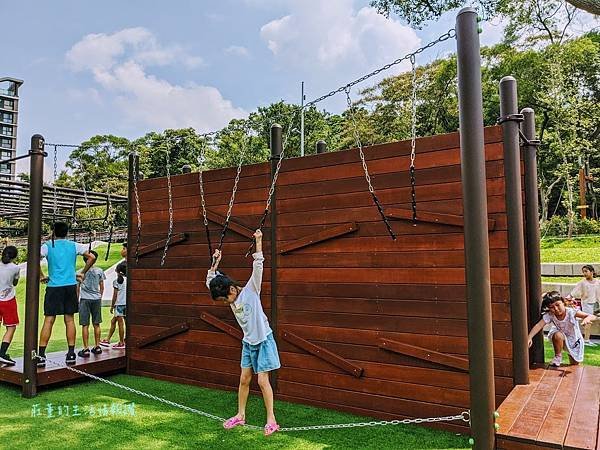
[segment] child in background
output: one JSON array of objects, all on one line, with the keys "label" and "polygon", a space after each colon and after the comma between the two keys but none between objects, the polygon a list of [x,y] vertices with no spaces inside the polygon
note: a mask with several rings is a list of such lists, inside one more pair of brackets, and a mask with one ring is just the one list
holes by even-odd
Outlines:
[{"label": "child in background", "polygon": [[17,248],[13,246],[8,246],[3,249],[1,258],[0,269],[0,324],[4,324],[6,330],[0,346],[0,362],[11,366],[16,364],[7,352],[9,346],[19,323],[17,304],[15,294],[15,287],[19,282],[20,269],[13,261],[16,259],[18,252]]},{"label": "child in background", "polygon": [[[600,301],[600,280],[595,278],[595,270],[593,266],[589,265],[584,265],[581,269],[585,278],[577,283],[569,296],[570,297],[581,300],[581,308],[584,313],[593,315],[597,305]],[[586,346],[595,346],[597,345],[590,341],[591,333],[591,324],[584,325],[584,341]]]},{"label": "child in background", "polygon": [[562,360],[562,352],[563,348],[568,352],[571,364],[575,365],[583,361],[584,355],[584,349],[583,338],[578,324],[576,319],[581,317],[583,326],[596,320],[596,316],[588,314],[565,306],[565,301],[558,291],[552,291],[544,294],[542,304],[542,319],[534,326],[529,334],[529,348],[532,344],[532,339],[538,332],[542,331],[546,324],[552,323],[552,326],[548,334],[548,338],[553,344],[555,355],[551,362],[550,366],[555,367],[560,367]]},{"label": "child in background", "polygon": [[223,427],[228,429],[245,424],[245,412],[248,395],[253,372],[258,374],[258,383],[262,392],[267,414],[267,423],[264,428],[264,435],[268,436],[278,430],[279,426],[276,421],[273,408],[273,393],[269,378],[269,372],[280,368],[280,363],[276,343],[267,318],[263,310],[260,298],[264,258],[262,252],[262,231],[257,229],[254,235],[256,243],[256,251],[253,255],[254,260],[251,278],[244,287],[223,274],[216,272],[222,255],[219,250],[214,251],[213,263],[207,274],[206,284],[210,291],[212,299],[216,301],[221,301],[230,306],[243,332],[241,363],[241,373],[238,394],[238,413],[223,423]]},{"label": "child in background", "polygon": [[100,345],[104,347],[110,347],[110,342],[118,323],[119,338],[119,342],[111,347],[114,349],[125,349],[125,326],[124,319],[126,316],[126,287],[127,283],[126,278],[126,265],[124,262],[118,264],[116,269],[117,275],[117,279],[113,281],[113,296],[110,311],[114,315],[111,321],[110,329],[107,338],[100,341]]},{"label": "child in background", "polygon": [[86,255],[86,264],[79,275],[84,278],[95,260],[95,256],[88,252],[88,245],[76,243],[67,239],[69,225],[64,222],[57,222],[53,224],[54,240],[43,244],[40,250],[41,257],[45,257],[48,262],[48,276],[45,276],[40,265],[40,282],[48,282],[45,294],[44,303],[44,322],[40,333],[37,367],[45,367],[45,354],[56,317],[62,315],[64,319],[68,350],[66,357],[66,364],[76,364],[75,348],[76,334],[76,326],[74,320],[74,314],[78,312],[79,304],[77,295],[76,260],[78,255]]},{"label": "child in background", "polygon": [[[101,330],[100,325],[102,321],[101,308],[101,301],[104,290],[104,281],[106,278],[103,270],[93,265],[88,271],[86,276],[83,280],[80,273],[77,277],[80,284],[78,286],[79,308],[79,320],[82,330],[83,349],[78,352],[79,357],[86,358],[90,356],[89,341],[89,334],[90,314],[92,320],[94,335],[95,346],[91,349],[91,353],[96,354],[101,354],[102,350],[100,346]],[[91,250],[90,252],[97,260],[98,256],[97,252]],[[83,256],[84,262],[88,262],[86,256]]]}]

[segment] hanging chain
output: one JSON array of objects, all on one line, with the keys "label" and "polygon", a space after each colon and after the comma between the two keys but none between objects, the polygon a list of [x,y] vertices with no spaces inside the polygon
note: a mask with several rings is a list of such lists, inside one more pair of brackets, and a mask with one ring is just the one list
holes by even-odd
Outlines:
[{"label": "hanging chain", "polygon": [[411,189],[411,196],[412,216],[413,226],[416,226],[417,218],[417,213],[416,190],[415,186],[416,182],[415,177],[416,140],[416,126],[417,96],[416,73],[416,59],[414,55],[411,55],[410,60],[412,68],[412,85],[411,108],[411,144],[410,165],[409,169]]},{"label": "hanging chain", "polygon": [[[362,422],[318,425],[308,426],[286,427],[280,428],[278,432],[290,432],[320,430],[352,428],[382,426],[416,424],[458,421],[462,421],[470,424],[470,411],[466,410],[456,415],[448,416],[394,420],[389,420]],[[38,355],[34,350],[32,354],[33,359],[46,362],[54,366],[66,369],[70,371],[122,390],[189,412],[223,423],[225,419],[219,416],[166,399],[103,378],[86,372],[56,361],[50,360],[44,357]],[[260,426],[245,424],[243,428],[254,430],[264,430]]]},{"label": "hanging chain", "polygon": [[107,250],[105,256],[105,261],[108,261],[109,256],[113,237],[114,219],[114,211],[112,203],[110,190],[108,189],[109,185],[107,182],[107,209],[108,207],[107,214],[107,218],[109,226],[109,233],[107,245]]},{"label": "hanging chain", "polygon": [[169,224],[168,229],[168,233],[160,265],[163,266],[167,255],[169,245],[172,237],[173,229],[173,210],[172,193],[172,189],[170,169],[170,154],[169,156],[170,148],[167,141],[166,148],[166,174],[168,190]]},{"label": "hanging chain", "polygon": [[350,86],[345,91],[347,102],[349,115],[352,123],[353,133],[356,145],[359,151],[359,155],[361,160],[363,169],[368,186],[369,191],[384,223],[385,223],[388,232],[393,240],[397,239],[386,217],[382,206],[379,201],[372,184],[361,141],[353,109],[352,101],[350,97]]},{"label": "hanging chain", "polygon": [[[84,200],[87,212],[89,213],[90,208],[89,203],[86,186],[85,179],[85,172],[82,160],[80,155],[78,159],[81,173],[83,193],[84,195]],[[92,234],[91,230],[88,230],[88,252],[92,250]]]},{"label": "hanging chain", "polygon": [[322,101],[339,93],[343,92],[357,84],[358,84],[392,67],[410,59],[412,55],[413,57],[436,45],[450,39],[455,37],[456,33],[455,29],[451,29],[433,41],[418,49],[413,52],[402,57],[353,81],[330,92],[304,105],[305,109],[310,107]]},{"label": "hanging chain", "polygon": [[[242,140],[242,145],[239,163],[237,169],[236,175],[232,192],[229,203],[223,228],[221,234],[219,242],[218,249],[221,250],[223,243],[228,227],[232,210],[234,203],[239,181],[245,154],[245,140],[246,139]],[[251,136],[250,136],[248,145],[251,147]]]},{"label": "hanging chain", "polygon": [[[265,209],[258,226],[258,229],[262,229],[266,220],[275,190],[276,185],[281,166],[291,133],[293,123],[296,117],[301,112],[298,110],[289,115],[290,119],[287,131],[282,143],[282,150],[278,157],[278,161],[269,190]],[[254,244],[254,240],[250,245],[244,257],[248,257],[252,251]]]},{"label": "hanging chain", "polygon": [[53,220],[52,229],[52,236],[51,234],[52,246],[54,249],[55,245],[55,229],[57,209],[57,189],[56,185],[57,173],[57,151],[58,145],[54,144],[53,165],[53,215],[52,222]]},{"label": "hanging chain", "polygon": [[204,142],[201,148],[200,155],[198,159],[199,165],[199,184],[201,200],[203,219],[206,235],[209,253],[209,257],[212,266],[213,260],[213,251],[207,215],[206,204],[204,192],[203,181],[203,166],[206,159],[205,154],[205,150],[204,146],[207,142]]},{"label": "hanging chain", "polygon": [[135,261],[137,265],[139,256],[139,249],[141,237],[141,232],[142,220],[140,207],[139,200],[138,185],[139,167],[138,154],[134,150],[133,157],[133,182],[135,205],[136,209],[137,225],[137,232],[135,248]]}]

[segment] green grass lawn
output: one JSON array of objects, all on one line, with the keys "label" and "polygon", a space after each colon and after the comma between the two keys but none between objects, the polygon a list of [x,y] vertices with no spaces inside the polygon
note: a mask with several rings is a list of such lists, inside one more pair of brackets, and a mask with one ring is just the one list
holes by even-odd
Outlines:
[{"label": "green grass lawn", "polygon": [[[16,296],[18,304],[21,325],[17,327],[13,341],[8,352],[13,358],[22,356],[24,346],[25,293],[26,285],[26,280],[22,277],[16,289]],[[57,317],[47,351],[50,352],[67,350],[67,343],[65,333],[65,327],[62,317]],[[95,265],[104,270],[109,268],[122,259],[120,256],[121,244],[113,244],[111,248],[108,261],[104,261],[107,245],[102,245],[95,249],[99,253],[99,258]],[[111,317],[109,307],[102,307],[103,322],[101,326],[102,330],[102,336],[106,335],[110,326],[110,321]],[[41,329],[44,317],[43,314],[43,301],[45,290],[45,286],[43,283],[40,287],[39,329]],[[81,328],[78,321],[78,317],[76,314],[77,335],[76,348],[82,348],[81,333]],[[77,267],[79,268],[83,267],[83,263],[82,258],[78,258]],[[93,338],[92,329],[90,329],[90,341],[93,345]]]},{"label": "green grass lawn", "polygon": [[[585,347],[584,358],[583,364],[585,365],[600,366],[600,345],[596,347]],[[551,343],[544,337],[545,360],[547,364],[554,356],[554,351]],[[563,362],[568,364],[569,361],[567,352],[563,352]]]},{"label": "green grass lawn", "polygon": [[[447,432],[434,431],[418,426],[387,426],[347,429],[277,433],[267,438],[259,431],[243,429],[224,430],[219,422],[147,399],[111,386],[96,382],[85,382],[57,389],[42,391],[35,399],[22,399],[18,389],[0,385],[0,436],[14,448],[35,448],[54,449],[77,448],[104,449],[110,448],[129,449],[284,449],[304,450],[317,449],[468,449],[468,437]],[[118,375],[109,378],[114,381],[222,417],[234,415],[237,403],[236,393],[213,390],[125,375]],[[293,426],[368,421],[372,419],[290,403],[276,402],[276,413],[281,426]],[[262,398],[251,396],[248,403],[247,418],[249,423],[261,426],[266,422]],[[68,405],[72,415],[74,405],[78,406],[80,416],[47,417],[47,404],[53,405],[53,416],[57,415],[58,405]],[[111,405],[123,406],[132,403],[136,415],[126,415],[115,406],[110,414]],[[107,416],[90,415],[91,408],[100,411],[105,404],[110,412]],[[32,417],[32,412],[39,407],[40,417]]]},{"label": "green grass lawn", "polygon": [[596,236],[590,236],[588,237],[579,237],[570,239],[546,238],[541,242],[541,263],[561,263],[574,262],[589,263],[600,262],[600,237]]},{"label": "green grass lawn", "polygon": [[575,284],[583,278],[583,276],[574,277],[564,276],[543,276],[542,278],[542,282],[545,283],[560,283]]}]

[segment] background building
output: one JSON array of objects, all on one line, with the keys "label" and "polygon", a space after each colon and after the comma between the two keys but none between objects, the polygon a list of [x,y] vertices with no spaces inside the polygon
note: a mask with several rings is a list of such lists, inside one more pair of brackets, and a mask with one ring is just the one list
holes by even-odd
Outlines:
[{"label": "background building", "polygon": [[[2,160],[16,156],[17,142],[18,104],[19,103],[18,94],[19,87],[23,84],[23,80],[7,77],[0,77],[0,160]],[[0,179],[15,179],[16,163],[0,164]]]}]

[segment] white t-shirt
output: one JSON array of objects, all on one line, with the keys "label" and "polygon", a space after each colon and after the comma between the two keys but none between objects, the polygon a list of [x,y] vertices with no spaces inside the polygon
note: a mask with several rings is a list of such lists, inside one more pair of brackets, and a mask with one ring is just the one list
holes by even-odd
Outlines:
[{"label": "white t-shirt", "polygon": [[118,281],[116,278],[113,282],[113,289],[117,292],[117,296],[115,304],[115,306],[125,306],[126,304],[126,287],[127,279],[124,277],[123,283],[118,283]]},{"label": "white t-shirt", "polygon": [[[244,334],[243,341],[251,345],[256,345],[266,340],[268,336],[272,331],[269,324],[268,319],[263,310],[260,298],[260,294],[262,281],[264,258],[262,252],[253,253],[253,269],[251,277],[247,284],[242,288],[235,301],[230,306]],[[215,272],[209,270],[207,274],[206,284],[209,288],[210,281],[217,276]]]},{"label": "white t-shirt", "polygon": [[560,320],[553,314],[549,312],[543,314],[543,319],[546,324],[552,323],[552,326],[548,333],[548,339],[551,341],[553,335],[557,332],[562,332],[565,336],[565,344],[568,352],[576,361],[581,362],[583,361],[584,353],[584,342],[576,316],[577,311],[572,308],[566,308],[566,313],[564,318]]},{"label": "white t-shirt", "polygon": [[573,289],[571,293],[571,297],[581,299],[582,303],[593,304],[599,302],[600,304],[600,279],[595,278],[590,281],[584,279],[578,282]]},{"label": "white t-shirt", "polygon": [[20,270],[18,266],[12,262],[7,264],[0,262],[0,301],[7,301],[12,300],[15,296],[15,287],[13,283],[14,281],[19,279]]}]

